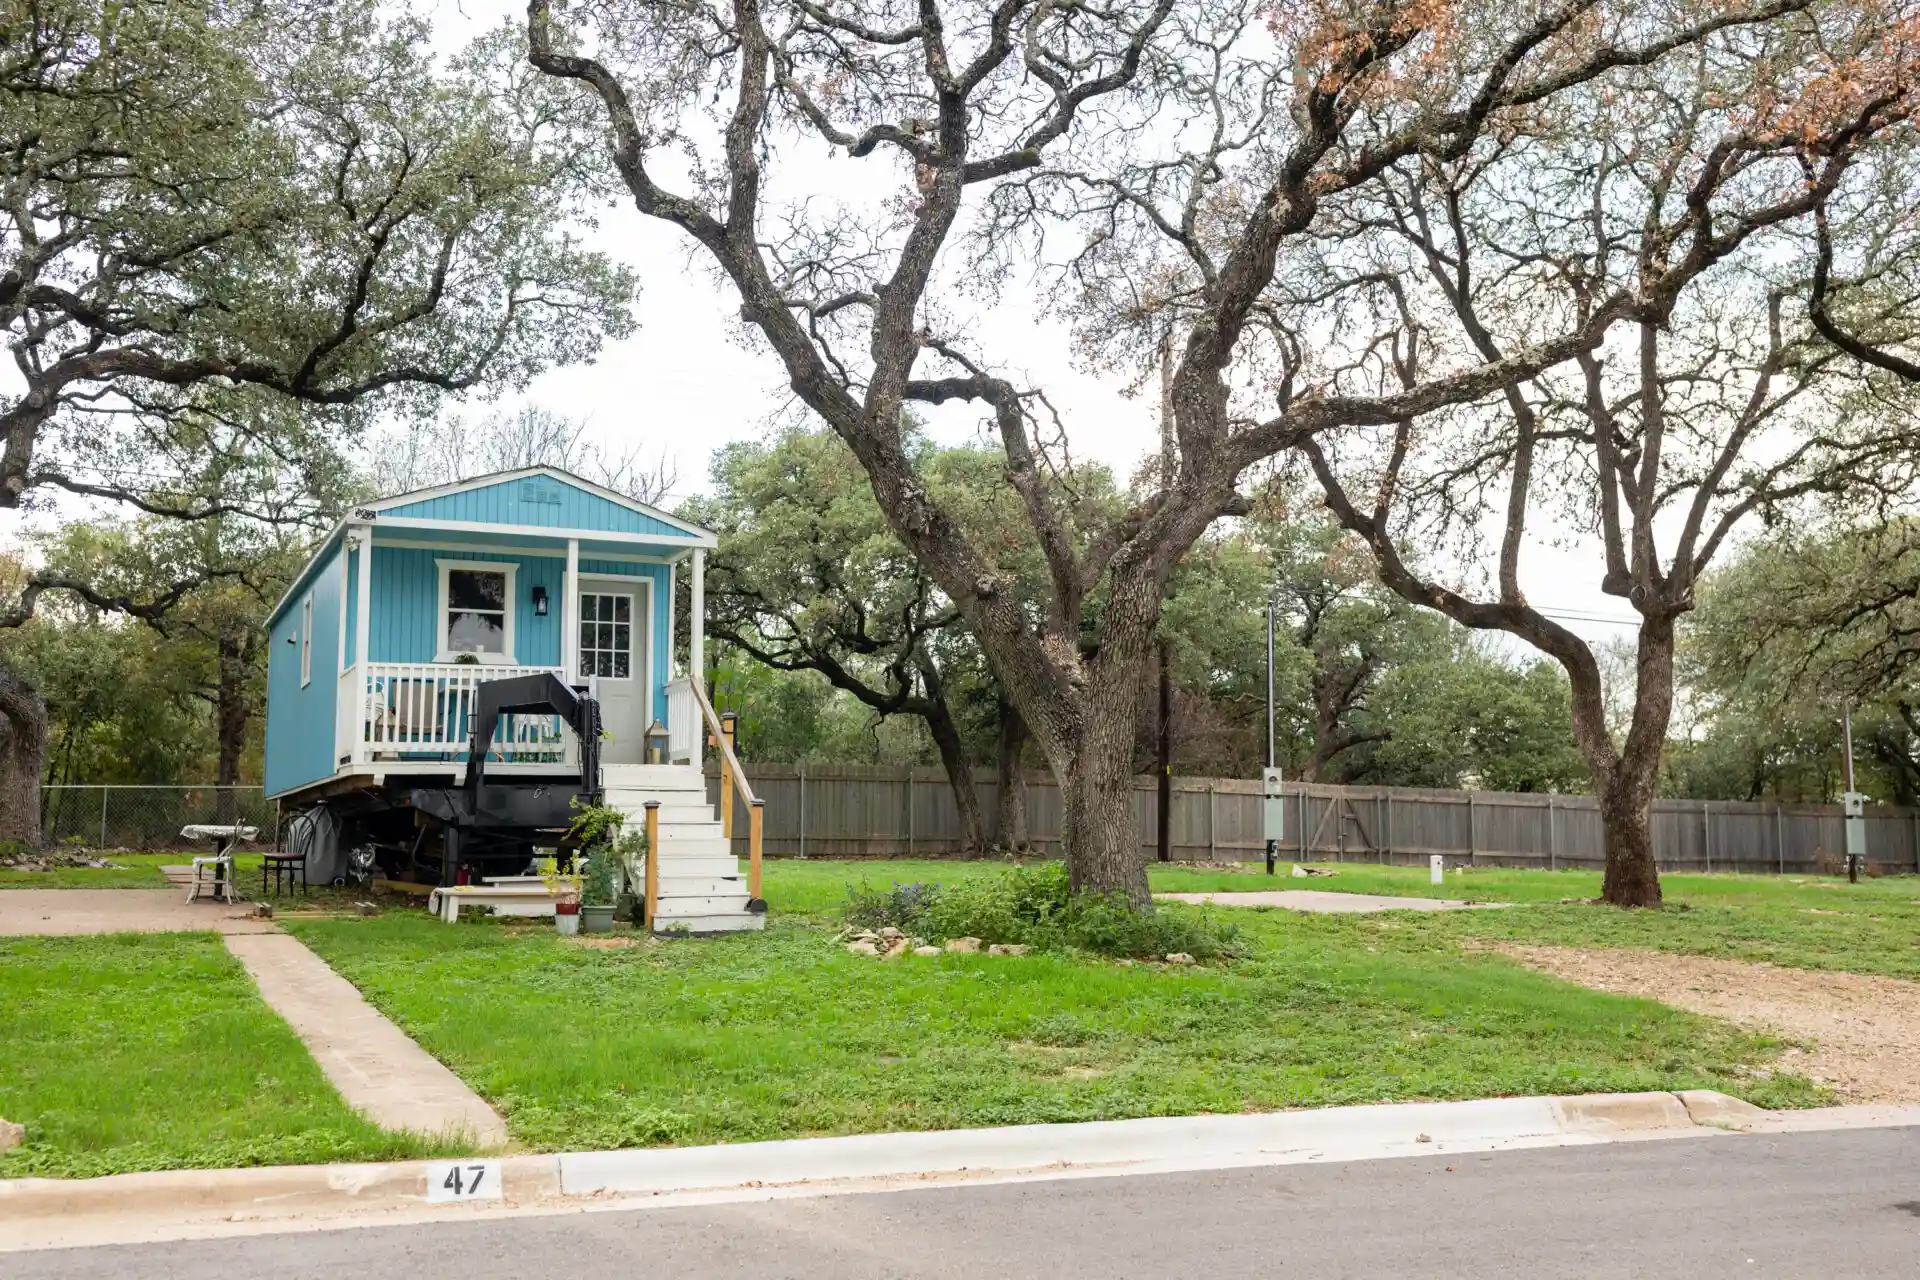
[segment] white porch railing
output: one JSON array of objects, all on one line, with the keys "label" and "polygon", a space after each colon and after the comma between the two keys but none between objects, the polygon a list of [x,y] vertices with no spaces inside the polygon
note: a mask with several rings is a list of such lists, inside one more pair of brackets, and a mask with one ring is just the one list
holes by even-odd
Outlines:
[{"label": "white porch railing", "polygon": [[702,759],[700,748],[703,725],[701,714],[690,679],[681,676],[666,685],[668,742],[668,761],[675,764],[694,763]]},{"label": "white porch railing", "polygon": [[[342,726],[348,735],[345,752],[357,760],[464,760],[478,685],[493,680],[543,673],[563,674],[559,667],[423,663],[369,663],[343,674]],[[511,763],[569,763],[577,759],[577,741],[558,716],[550,714],[501,716],[488,759]]]}]

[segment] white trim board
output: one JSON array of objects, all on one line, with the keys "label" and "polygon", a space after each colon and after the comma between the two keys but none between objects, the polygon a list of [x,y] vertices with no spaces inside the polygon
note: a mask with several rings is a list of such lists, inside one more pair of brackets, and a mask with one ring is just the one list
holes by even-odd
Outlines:
[{"label": "white trim board", "polygon": [[552,466],[534,466],[473,477],[467,480],[395,495],[364,505],[363,510],[382,512],[397,507],[537,476],[554,480],[658,521],[711,545],[714,535],[708,531],[614,490],[601,486],[574,474]]},{"label": "white trim board", "polygon": [[[512,556],[564,561],[566,557],[566,539],[556,547],[441,541],[422,539],[375,537],[376,547]],[[691,554],[691,548],[679,555],[657,556],[624,553],[598,552],[582,547],[580,559],[659,566],[684,562]]]},{"label": "white trim board", "polygon": [[717,548],[717,538],[709,533],[681,539],[658,534],[632,533],[551,526],[515,525],[487,522],[458,521],[420,517],[391,517],[380,515],[372,523],[372,527],[431,532],[455,531],[506,536],[539,537],[563,541],[573,538],[586,542],[604,542],[678,549],[683,546],[687,548],[713,549]]}]

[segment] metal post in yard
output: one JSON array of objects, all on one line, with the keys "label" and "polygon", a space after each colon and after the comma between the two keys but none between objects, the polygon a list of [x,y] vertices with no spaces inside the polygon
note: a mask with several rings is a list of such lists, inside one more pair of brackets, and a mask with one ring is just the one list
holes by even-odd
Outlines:
[{"label": "metal post in yard", "polygon": [[106,849],[107,832],[108,798],[109,793],[107,787],[103,786],[101,790],[102,794],[99,843],[97,847],[102,850]]},{"label": "metal post in yard", "polygon": [[1208,786],[1208,851],[1209,861],[1217,861],[1217,780],[1209,779]]}]

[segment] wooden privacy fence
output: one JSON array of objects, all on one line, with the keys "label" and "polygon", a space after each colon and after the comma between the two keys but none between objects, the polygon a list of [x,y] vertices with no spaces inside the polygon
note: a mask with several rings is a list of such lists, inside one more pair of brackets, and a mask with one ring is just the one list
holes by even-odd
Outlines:
[{"label": "wooden privacy fence", "polygon": [[[1589,796],[1286,784],[1286,833],[1278,851],[1286,859],[1425,862],[1432,853],[1481,865],[1597,869],[1603,865],[1602,828],[1596,802]],[[765,856],[856,857],[941,857],[962,853],[959,812],[942,770],[893,766],[748,764],[744,770],[764,806]],[[1834,869],[1845,846],[1840,806],[1660,799],[1654,806],[1654,845],[1661,869],[1791,873]],[[1264,856],[1259,781],[1180,778],[1172,786],[1171,855],[1176,860],[1248,861]],[[1887,871],[1920,871],[1920,810],[1872,805],[1866,817],[1868,867]],[[1043,852],[1059,851],[1061,796],[1050,774],[1030,774],[1026,786],[1028,839]],[[1137,838],[1149,859],[1155,853],[1158,797],[1154,778],[1136,778],[1132,797]],[[989,831],[999,803],[999,787],[992,771],[979,771],[975,780]],[[734,825],[736,852],[745,855],[744,822]]]}]

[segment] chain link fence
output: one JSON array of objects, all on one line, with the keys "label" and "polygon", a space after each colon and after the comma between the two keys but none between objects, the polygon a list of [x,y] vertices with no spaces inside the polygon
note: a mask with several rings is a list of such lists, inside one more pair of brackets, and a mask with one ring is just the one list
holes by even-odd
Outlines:
[{"label": "chain link fence", "polygon": [[247,848],[271,846],[275,837],[276,806],[259,787],[112,785],[50,785],[42,787],[42,823],[49,843],[80,845],[90,848],[153,851],[182,850],[195,846],[181,837],[181,828],[195,824],[240,824],[256,827],[260,835]]}]

